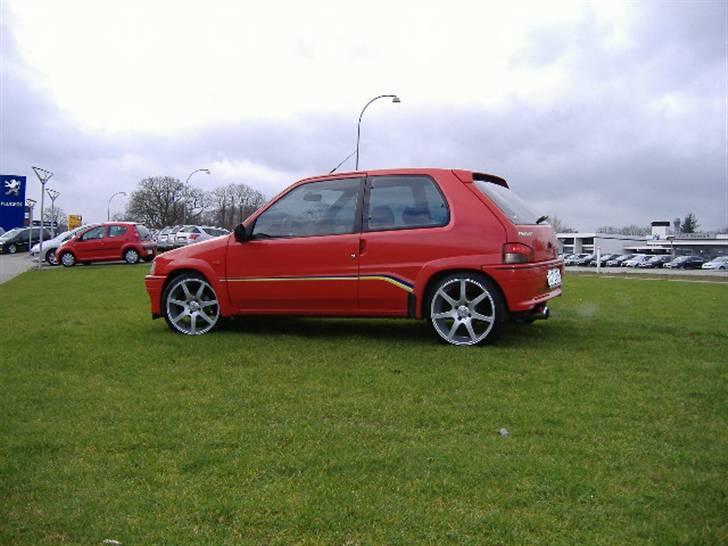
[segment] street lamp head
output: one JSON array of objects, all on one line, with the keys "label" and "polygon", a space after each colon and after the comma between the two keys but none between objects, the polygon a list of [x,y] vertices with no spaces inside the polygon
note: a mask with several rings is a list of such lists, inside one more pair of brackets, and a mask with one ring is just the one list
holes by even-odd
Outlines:
[{"label": "street lamp head", "polygon": [[31,208],[38,202],[36,200],[29,198],[27,199],[26,200],[26,206],[27,206]]},{"label": "street lamp head", "polygon": [[392,100],[392,103],[401,103],[401,99],[397,96],[395,95]]},{"label": "street lamp head", "polygon": [[203,172],[204,172],[209,175],[211,174],[210,170],[206,168],[202,169],[199,169]]}]

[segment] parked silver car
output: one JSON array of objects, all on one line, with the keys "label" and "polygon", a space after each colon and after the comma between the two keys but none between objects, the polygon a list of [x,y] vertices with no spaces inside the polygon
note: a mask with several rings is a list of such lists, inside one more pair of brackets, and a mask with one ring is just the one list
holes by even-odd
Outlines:
[{"label": "parked silver car", "polygon": [[701,269],[708,270],[728,270],[728,256],[720,256],[715,258],[710,261],[703,264]]},{"label": "parked silver car", "polygon": [[[71,238],[76,233],[91,226],[89,225],[83,225],[72,230],[66,231],[49,240],[43,241],[43,251],[44,255],[43,260],[47,262],[51,265],[58,265],[55,254],[56,250],[65,242]],[[37,260],[40,250],[40,243],[33,245],[30,251],[31,257],[33,260]]]},{"label": "parked silver car", "polygon": [[176,233],[184,226],[178,225],[174,226],[168,226],[163,228],[159,233],[156,241],[157,247],[159,251],[168,250],[175,248],[175,239]]},{"label": "parked silver car", "polygon": [[209,226],[187,225],[181,228],[176,234],[175,239],[175,247],[183,246],[203,241],[217,237],[230,234],[228,230],[222,228]]}]

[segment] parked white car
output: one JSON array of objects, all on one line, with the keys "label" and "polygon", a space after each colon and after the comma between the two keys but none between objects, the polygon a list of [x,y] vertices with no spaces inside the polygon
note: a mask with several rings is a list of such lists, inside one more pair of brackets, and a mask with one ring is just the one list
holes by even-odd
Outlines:
[{"label": "parked white car", "polygon": [[[43,251],[44,255],[43,260],[52,265],[58,265],[55,255],[56,250],[65,242],[71,238],[75,233],[82,229],[84,229],[89,226],[85,225],[72,230],[66,231],[49,240],[43,241]],[[33,246],[30,251],[31,257],[33,260],[37,260],[40,249],[40,244],[38,243]]]},{"label": "parked white car", "polygon": [[710,261],[703,264],[701,269],[708,270],[728,270],[728,256],[720,256],[715,258]]},{"label": "parked white car", "polygon": [[225,229],[217,227],[205,226],[188,225],[183,227],[176,233],[175,240],[175,247],[183,246],[203,241],[231,233]]},{"label": "parked white car", "polygon": [[642,254],[637,254],[632,258],[622,263],[622,267],[630,267],[637,268],[640,264],[645,263],[650,259],[650,256]]}]

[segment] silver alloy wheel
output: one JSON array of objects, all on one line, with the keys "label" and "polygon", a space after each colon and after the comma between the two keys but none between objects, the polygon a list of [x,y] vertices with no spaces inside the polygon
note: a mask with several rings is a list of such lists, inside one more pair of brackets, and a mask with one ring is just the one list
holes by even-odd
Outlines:
[{"label": "silver alloy wheel", "polygon": [[55,254],[55,249],[50,249],[46,254],[46,261],[51,265],[58,265],[58,261]]},{"label": "silver alloy wheel", "polygon": [[75,265],[75,260],[76,262],[74,255],[70,252],[66,252],[62,254],[61,259],[61,263],[66,267],[70,267],[74,265]]},{"label": "silver alloy wheel", "polygon": [[17,252],[17,248],[15,244],[10,244],[7,249],[9,254],[14,254]]},{"label": "silver alloy wheel", "polygon": [[202,335],[211,330],[219,320],[220,310],[214,289],[203,279],[196,277],[183,277],[175,282],[167,292],[165,304],[165,310],[169,323],[179,332],[188,335]]},{"label": "silver alloy wheel", "polygon": [[137,251],[133,249],[128,249],[124,254],[124,260],[129,264],[134,264],[138,262],[139,260],[139,255]]},{"label": "silver alloy wheel", "polygon": [[438,334],[447,342],[456,345],[474,345],[484,340],[491,332],[494,326],[496,318],[496,306],[492,296],[486,286],[477,280],[465,276],[452,279],[446,282],[439,287],[432,298],[430,309],[430,316],[433,326]]}]

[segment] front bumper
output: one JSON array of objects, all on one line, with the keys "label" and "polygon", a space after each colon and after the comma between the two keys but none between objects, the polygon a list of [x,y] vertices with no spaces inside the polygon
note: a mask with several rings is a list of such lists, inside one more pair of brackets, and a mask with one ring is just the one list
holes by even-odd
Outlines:
[{"label": "front bumper", "polygon": [[562,294],[561,285],[551,288],[548,284],[548,270],[553,269],[559,269],[563,280],[564,272],[563,260],[552,260],[533,264],[525,264],[503,265],[484,267],[483,271],[495,280],[502,289],[509,311],[514,313],[531,311],[538,308],[542,308],[546,302]]},{"label": "front bumper", "polygon": [[158,318],[162,316],[161,305],[161,299],[166,277],[157,275],[147,275],[144,280],[146,289],[149,297],[150,298],[151,310],[153,318]]}]

